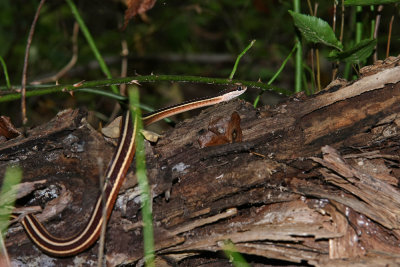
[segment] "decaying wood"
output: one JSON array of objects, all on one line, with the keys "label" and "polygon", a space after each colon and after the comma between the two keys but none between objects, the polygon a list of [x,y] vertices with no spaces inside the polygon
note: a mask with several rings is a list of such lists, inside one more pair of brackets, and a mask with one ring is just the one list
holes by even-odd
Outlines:
[{"label": "decaying wood", "polygon": [[[341,82],[310,98],[300,94],[275,107],[264,107],[256,110],[248,103],[238,100],[207,109],[198,116],[180,123],[176,128],[165,133],[156,144],[147,143],[148,176],[152,185],[155,239],[159,264],[190,266],[212,260],[217,264],[229,263],[220,253],[224,248],[224,240],[231,240],[249,262],[264,263],[273,260],[279,264],[299,263],[318,266],[397,265],[400,261],[400,193],[398,188],[400,140],[400,66],[390,65],[358,80],[350,83]],[[73,195],[64,209],[46,223],[50,232],[63,236],[78,232],[87,221],[98,193],[98,180],[112,154],[114,147],[88,125],[81,112],[70,110],[62,113],[46,125],[33,129],[26,138],[19,137],[0,144],[1,176],[5,166],[17,162],[24,168],[24,181],[46,180],[46,188],[56,185],[60,195],[63,187]],[[118,199],[109,223],[106,238],[106,259],[109,265],[143,262],[139,195],[134,176],[130,170],[122,193]],[[8,232],[7,245],[13,261],[30,262],[39,256],[41,261],[50,261],[58,266],[86,262],[96,263],[97,245],[75,257],[62,259],[48,257],[35,248],[18,226]],[[200,148],[199,139],[209,128],[209,124],[217,118],[230,118],[235,111],[240,115],[243,142]],[[31,205],[45,205],[41,196],[35,196]]]}]

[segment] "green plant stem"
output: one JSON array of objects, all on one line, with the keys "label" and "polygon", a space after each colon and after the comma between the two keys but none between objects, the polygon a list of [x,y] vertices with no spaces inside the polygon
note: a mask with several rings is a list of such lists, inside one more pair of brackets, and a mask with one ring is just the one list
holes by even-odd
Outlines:
[{"label": "green plant stem", "polygon": [[20,167],[16,166],[9,166],[6,168],[0,195],[0,232],[1,230],[0,239],[0,253],[2,258],[1,260],[3,264],[7,266],[11,266],[6,247],[4,241],[5,234],[10,221],[11,213],[14,207],[15,202],[19,188],[18,184],[19,184],[22,178],[22,171]]},{"label": "green plant stem", "polygon": [[[375,18],[372,18],[371,21],[370,39],[373,39],[374,37],[375,26],[376,22]],[[371,5],[370,8],[372,14],[373,14],[375,9],[373,5]]]},{"label": "green plant stem", "polygon": [[235,267],[250,267],[250,266],[246,261],[244,257],[238,252],[234,244],[231,240],[225,240],[224,243],[223,250],[226,256]]},{"label": "green plant stem", "polygon": [[[241,80],[232,80],[217,78],[213,78],[193,76],[163,75],[151,75],[147,76],[139,76],[120,78],[93,81],[83,82],[78,86],[72,84],[51,86],[47,85],[30,87],[31,88],[35,88],[35,90],[27,90],[26,97],[44,95],[52,93],[75,91],[84,89],[88,92],[104,95],[121,101],[121,95],[110,93],[106,94],[104,90],[93,89],[97,87],[104,87],[112,85],[129,84],[152,82],[160,82],[164,81],[173,82],[181,82],[202,83],[220,85],[231,85],[236,83],[240,83],[248,87],[274,91],[280,94],[289,95],[293,94],[288,90],[266,84],[261,82],[257,82]],[[20,99],[21,94],[14,91],[4,93],[0,95],[0,103]]]},{"label": "green plant stem", "polygon": [[[362,10],[362,6],[357,6],[356,9],[356,17],[355,15],[356,21],[356,29],[355,44],[359,44],[362,39],[363,29],[363,24],[361,20]],[[351,67],[351,66],[355,66],[353,65],[354,64],[350,65],[348,70],[350,73]],[[355,79],[358,77],[355,75],[353,75],[353,79]]]},{"label": "green plant stem", "polygon": [[126,101],[128,97],[113,93],[105,90],[101,90],[92,88],[79,88],[81,89],[77,89],[76,92],[83,92],[100,95],[103,96],[119,101]]},{"label": "green plant stem", "polygon": [[[84,92],[91,93],[108,97],[108,98],[115,99],[115,100],[123,102],[128,100],[128,97],[120,95],[115,94],[108,91],[92,89],[93,88],[84,88],[76,90],[79,92]],[[139,104],[139,105],[141,109],[146,111],[149,112],[154,112],[152,111],[156,110],[151,107],[142,103]],[[174,124],[172,123],[174,123],[171,119],[167,118],[164,118],[163,120],[168,123]]]},{"label": "green plant stem", "polygon": [[[307,95],[312,95],[314,92],[313,88],[316,88],[316,83],[315,79],[311,79],[311,89],[309,89],[307,85],[303,85],[305,86],[304,88]],[[313,71],[307,64],[304,64],[303,67],[304,71],[305,70],[303,75],[305,76],[307,70],[310,76],[312,76],[314,72]],[[305,79],[303,76],[303,80]]]},{"label": "green plant stem", "polygon": [[11,86],[8,73],[7,67],[5,62],[3,58],[0,55],[0,61],[2,65],[5,78],[6,82],[6,89],[10,89],[11,87]]},{"label": "green plant stem", "polygon": [[[112,77],[111,73],[108,68],[95,43],[87,27],[79,13],[78,8],[77,10],[76,6],[72,0],[66,0],[70,8],[84,35],[99,64],[101,69],[106,76],[107,78],[111,79]],[[117,86],[111,84],[111,88],[114,93],[119,93]]]},{"label": "green plant stem", "polygon": [[346,63],[344,69],[344,77],[347,81],[348,80],[350,79],[351,69],[351,63],[347,62]]},{"label": "green plant stem", "polygon": [[316,54],[315,53],[316,57],[316,61],[317,65],[316,67],[317,71],[317,87],[318,93],[321,89],[321,83],[320,66],[319,49],[317,49],[315,50]]},{"label": "green plant stem", "polygon": [[8,167],[5,172],[3,183],[1,188],[0,199],[0,230],[3,237],[4,233],[7,228],[10,217],[11,212],[14,205],[15,200],[18,190],[17,186],[20,182],[22,177],[22,172],[21,168],[16,166]]},{"label": "green plant stem", "polygon": [[[294,46],[289,54],[285,59],[278,70],[273,76],[267,83],[268,86],[270,86],[280,74],[282,72],[288,61],[291,57],[294,52],[297,48],[297,45],[294,45]],[[265,92],[265,90],[261,90],[261,91],[256,98],[253,103],[254,108],[256,108],[260,99],[261,95]]]},{"label": "green plant stem", "polygon": [[242,56],[253,46],[256,41],[257,40],[252,40],[248,46],[238,55],[233,68],[231,73],[229,77],[229,80],[233,80],[232,79],[237,69],[237,67]]},{"label": "green plant stem", "polygon": [[141,209],[143,224],[144,255],[146,266],[155,266],[154,245],[153,220],[152,219],[152,199],[149,185],[146,172],[145,151],[144,139],[140,132],[143,128],[142,115],[139,106],[139,91],[137,86],[132,86],[129,90],[129,95],[130,107],[135,130],[136,162],[136,173],[141,195],[141,201],[142,205]]},{"label": "green plant stem", "polygon": [[361,41],[362,37],[363,29],[363,25],[362,21],[359,20],[362,14],[362,6],[357,6],[356,9],[356,44],[357,44]]},{"label": "green plant stem", "polygon": [[[303,63],[302,62],[302,48],[301,41],[299,36],[295,36],[295,42],[297,46],[297,49],[295,59],[295,91],[296,93],[301,91],[301,87],[302,71],[303,73],[302,67]],[[300,13],[300,0],[293,0],[293,8],[294,12],[296,12]]]}]

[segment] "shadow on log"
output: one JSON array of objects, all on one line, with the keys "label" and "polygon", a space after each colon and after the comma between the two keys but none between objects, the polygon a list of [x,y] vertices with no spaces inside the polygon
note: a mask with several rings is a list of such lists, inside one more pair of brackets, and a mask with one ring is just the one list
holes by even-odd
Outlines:
[{"label": "shadow on log", "polygon": [[[400,140],[400,68],[392,64],[365,75],[357,81],[349,83],[337,81],[319,94],[309,97],[300,94],[275,107],[264,107],[256,110],[248,103],[238,100],[206,109],[199,116],[185,121],[166,133],[156,144],[147,143],[147,157],[148,175],[152,186],[154,226],[158,265],[192,266],[206,263],[221,266],[229,263],[222,253],[225,240],[231,240],[250,263],[285,265],[290,264],[323,266],[352,265],[395,265],[400,263],[400,194],[398,189]],[[114,147],[86,123],[84,112],[68,110],[61,113],[48,124],[32,129],[27,138],[17,137],[0,144],[1,177],[6,166],[17,162],[24,170],[24,182],[43,181],[32,188],[32,192],[19,201],[20,204],[47,206],[50,196],[55,196],[51,204],[56,207],[63,206],[55,213],[45,213],[43,217],[50,232],[60,236],[69,236],[79,231],[86,223],[99,192],[99,177],[110,159]],[[130,171],[108,224],[105,256],[109,265],[143,262],[139,196],[134,173]],[[53,258],[45,255],[33,245],[16,223],[9,231],[6,241],[9,253],[14,263],[50,262],[58,266],[80,263],[96,264],[98,244],[73,258]],[[210,130],[210,122],[217,118],[230,118],[235,111],[239,114],[243,140],[236,143],[200,148],[199,139]],[[66,192],[73,196],[65,199]]]}]

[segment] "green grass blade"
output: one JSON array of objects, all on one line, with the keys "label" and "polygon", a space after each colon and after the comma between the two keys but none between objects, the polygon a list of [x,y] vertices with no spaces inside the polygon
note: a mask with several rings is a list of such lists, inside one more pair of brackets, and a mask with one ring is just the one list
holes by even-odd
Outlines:
[{"label": "green grass blade", "polygon": [[236,60],[233,68],[231,73],[229,77],[229,80],[232,80],[235,73],[237,69],[237,67],[242,56],[253,46],[256,41],[257,40],[252,40],[248,46],[239,54]]},{"label": "green grass blade", "polygon": [[[295,40],[295,44],[297,48],[295,58],[295,79],[294,90],[296,93],[300,92],[302,88],[301,86],[302,72],[303,74],[302,64],[303,66],[302,53],[303,53],[301,39],[299,38],[301,37],[296,35]],[[293,8],[294,12],[300,13],[300,0],[293,0]]]},{"label": "green grass blade", "polygon": [[5,78],[6,82],[6,89],[10,89],[11,87],[11,86],[8,73],[7,67],[5,62],[3,58],[0,55],[0,61],[2,65]]},{"label": "green grass blade", "polygon": [[[278,70],[268,82],[267,85],[270,86],[280,74],[282,72],[288,61],[291,57],[294,52],[297,48],[297,44],[295,44],[288,56],[285,59]],[[258,104],[259,100],[261,96],[265,91],[266,90],[262,90],[256,98],[253,103],[254,108],[256,108]]]},{"label": "green grass blade", "polygon": [[127,99],[127,97],[122,95],[111,92],[108,91],[91,88],[80,88],[75,91],[80,92],[84,92],[98,95],[105,96],[105,97],[119,101],[126,101]]},{"label": "green grass blade", "polygon": [[136,128],[135,140],[136,146],[136,173],[141,195],[142,208],[141,208],[143,223],[144,255],[146,266],[155,266],[154,245],[154,239],[152,213],[152,199],[149,184],[148,182],[145,158],[145,148],[144,139],[140,132],[143,128],[142,117],[139,105],[139,91],[136,86],[132,86],[129,90],[129,94],[130,108],[134,125]]},{"label": "green grass blade", "polygon": [[[90,33],[87,27],[79,13],[78,8],[77,10],[76,6],[72,0],[66,0],[66,1],[70,7],[71,11],[75,17],[75,18],[79,25],[88,43],[96,58],[99,63],[101,69],[108,79],[112,78],[111,72],[109,70],[95,43],[93,38]],[[116,94],[120,93],[119,92],[118,88],[114,85],[111,85],[111,86],[112,91]]]},{"label": "green grass blade", "polygon": [[377,5],[395,3],[399,3],[400,1],[398,0],[345,0],[344,3],[345,6],[354,6],[373,5]]}]

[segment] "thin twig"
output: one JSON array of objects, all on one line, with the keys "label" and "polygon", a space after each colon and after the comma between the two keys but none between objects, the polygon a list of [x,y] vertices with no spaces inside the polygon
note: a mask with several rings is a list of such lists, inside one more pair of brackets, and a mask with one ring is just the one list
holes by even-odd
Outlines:
[{"label": "thin twig", "polygon": [[[312,45],[310,51],[311,63],[311,67],[312,79],[314,83],[314,85],[316,84],[315,65],[314,59],[315,59],[314,53],[315,54],[316,45]],[[307,0],[308,5],[310,14],[312,17],[314,13],[312,9],[310,0]],[[316,89],[315,87],[311,87],[313,92],[317,91],[314,89]]]},{"label": "thin twig", "polygon": [[[344,27],[345,20],[344,19],[345,11],[344,0],[342,0],[341,3],[341,18],[340,33],[339,40],[342,44],[343,43]],[[333,76],[332,80],[337,77],[336,76],[338,71],[339,65],[339,61],[336,61],[336,72],[333,72]],[[348,64],[345,65],[344,75],[345,77],[347,76],[346,71]]]},{"label": "thin twig", "polygon": [[391,41],[392,27],[394,19],[394,15],[392,15],[389,26],[388,40],[387,42],[386,57],[387,58],[389,57],[390,45]]},{"label": "thin twig", "polygon": [[337,8],[336,1],[334,1],[333,7],[333,11],[332,26],[333,32],[335,32],[336,28],[336,22]]},{"label": "thin twig", "polygon": [[318,92],[321,91],[321,80],[320,76],[321,78],[320,71],[320,64],[319,51],[320,50],[316,49],[316,55],[317,71],[317,90]]},{"label": "thin twig", "polygon": [[101,267],[103,266],[104,246],[105,246],[105,237],[107,221],[107,211],[105,193],[105,189],[107,185],[107,177],[104,177],[103,170],[103,162],[101,158],[98,158],[98,161],[100,185],[101,194],[103,211],[102,212],[102,218],[101,231],[99,240],[98,259],[98,266]]},{"label": "thin twig", "polygon": [[[128,60],[129,50],[128,45],[126,40],[122,40],[121,44],[122,48],[121,54],[122,58],[121,65],[121,77],[126,77],[127,75],[128,64]],[[126,87],[127,87],[126,84],[121,84],[120,87],[120,94],[126,96],[127,96]]]},{"label": "thin twig", "polygon": [[42,7],[45,2],[45,0],[41,0],[38,7],[33,21],[30,30],[25,51],[25,55],[24,62],[22,77],[21,86],[21,117],[23,125],[25,126],[27,122],[26,111],[26,89],[27,73],[29,57],[30,48],[34,33],[36,24]]},{"label": "thin twig", "polygon": [[[314,47],[310,49],[311,65],[312,79],[314,82],[314,86],[316,83],[315,66],[314,59],[315,61],[315,55],[314,57],[315,52]],[[316,87],[311,86],[313,92],[315,92]]]},{"label": "thin twig", "polygon": [[69,62],[57,73],[49,77],[46,77],[42,79],[36,80],[31,84],[39,84],[57,81],[62,77],[76,64],[78,57],[78,41],[79,25],[76,21],[74,24],[72,38],[71,37],[72,43],[72,56]]},{"label": "thin twig", "polygon": [[314,13],[312,9],[311,1],[309,0],[307,0],[307,4],[309,9],[310,16],[311,15]]},{"label": "thin twig", "polygon": [[[128,48],[127,42],[125,39],[121,41],[121,48],[122,46],[121,54],[122,58],[121,63],[121,73],[120,77],[123,78],[127,76],[128,62],[129,49]],[[109,118],[110,121],[114,120],[119,112],[121,108],[120,104],[116,103],[112,112]],[[120,94],[123,96],[127,96],[126,87],[127,89],[127,84],[121,84],[119,87]]]},{"label": "thin twig", "polygon": [[[319,92],[321,90],[320,73],[320,65],[319,50],[320,49],[316,48],[315,52],[316,58],[315,56],[316,61],[317,75],[317,91]],[[314,12],[313,16],[317,16],[318,5],[317,1],[314,6]]]},{"label": "thin twig", "polygon": [[319,8],[319,4],[317,1],[314,6],[314,11],[312,15],[315,16],[317,16],[318,6]]},{"label": "thin twig", "polygon": [[341,7],[342,5],[341,14],[341,25],[340,34],[339,41],[342,42],[343,42],[344,26],[344,17],[345,11],[344,0],[342,0]]},{"label": "thin twig", "polygon": [[7,249],[5,245],[3,236],[1,234],[0,237],[0,251],[1,249],[0,256],[0,266],[9,267],[11,266],[10,259],[8,254]]},{"label": "thin twig", "polygon": [[[377,11],[378,12],[376,18],[376,22],[374,32],[374,39],[376,39],[378,34],[378,29],[380,25],[381,13],[381,12],[383,9],[383,5],[379,5]],[[378,59],[378,47],[377,49],[378,44],[376,44],[375,51],[373,56],[373,60],[375,63]]]},{"label": "thin twig", "polygon": [[[334,33],[336,30],[337,11],[337,6],[336,1],[334,1],[333,12],[333,16],[332,27]],[[335,80],[338,70],[339,63],[337,62],[332,62],[332,80]]]}]

